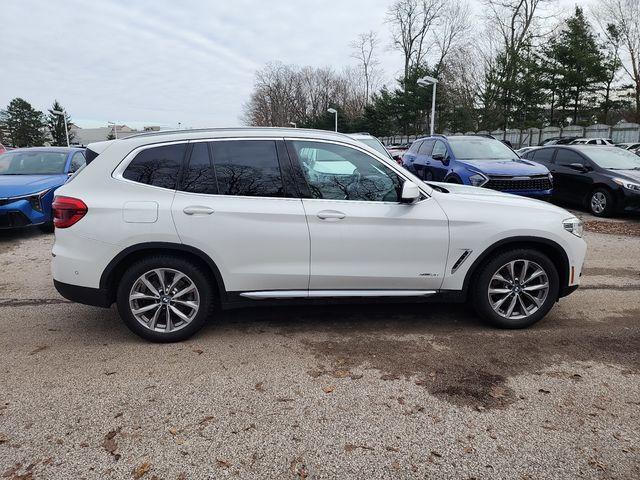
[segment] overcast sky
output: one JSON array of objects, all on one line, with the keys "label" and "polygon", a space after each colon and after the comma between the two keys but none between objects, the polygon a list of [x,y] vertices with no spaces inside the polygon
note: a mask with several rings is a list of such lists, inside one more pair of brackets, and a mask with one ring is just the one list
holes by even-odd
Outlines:
[{"label": "overcast sky", "polygon": [[[108,120],[135,126],[152,125],[175,128],[180,121],[183,127],[228,126],[240,125],[242,108],[252,89],[255,71],[271,61],[305,65],[342,67],[351,63],[349,44],[359,33],[371,30],[377,31],[382,41],[379,57],[388,80],[394,78],[402,67],[400,54],[389,49],[388,25],[384,23],[385,12],[392,0],[206,0],[194,1],[140,0],[132,1],[110,0],[0,0],[3,21],[0,28],[0,108],[4,108],[12,98],[21,97],[44,111],[56,98],[64,105],[76,123],[83,127],[104,126]],[[476,22],[480,20],[480,0],[471,0]],[[591,2],[584,0],[559,0],[564,7]]]}]

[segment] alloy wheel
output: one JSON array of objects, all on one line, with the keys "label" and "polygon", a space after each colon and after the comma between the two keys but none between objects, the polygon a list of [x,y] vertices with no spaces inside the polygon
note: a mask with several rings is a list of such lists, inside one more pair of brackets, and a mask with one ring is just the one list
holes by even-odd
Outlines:
[{"label": "alloy wheel", "polygon": [[129,294],[129,308],[135,319],[143,326],[152,331],[168,333],[177,331],[188,325],[196,316],[200,307],[200,295],[194,282],[186,275],[178,270],[166,268],[158,268],[146,272],[137,279],[133,284]]},{"label": "alloy wheel", "polygon": [[549,292],[550,285],[547,273],[540,265],[532,261],[523,259],[518,259],[509,262],[498,269],[491,278],[488,289],[488,299],[493,310],[500,316],[509,320],[518,320],[526,318],[538,311],[544,304]]},{"label": "alloy wheel", "polygon": [[591,198],[591,208],[594,213],[598,214],[602,214],[605,210],[607,206],[607,200],[605,194],[599,191],[593,194]]}]

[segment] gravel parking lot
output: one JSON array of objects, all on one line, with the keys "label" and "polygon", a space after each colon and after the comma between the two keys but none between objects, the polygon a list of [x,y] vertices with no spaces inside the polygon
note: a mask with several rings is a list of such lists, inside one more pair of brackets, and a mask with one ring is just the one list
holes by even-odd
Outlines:
[{"label": "gravel parking lot", "polygon": [[464,306],[402,305],[259,309],[228,312],[187,343],[164,345],[149,344],[130,334],[114,312],[66,302],[54,290],[48,269],[53,236],[30,231],[0,235],[0,478],[16,479],[125,478],[163,479],[264,478],[507,478],[511,479],[640,478],[640,223],[636,217],[611,222],[613,234],[604,234],[601,222],[583,214],[592,230],[586,233],[589,249],[582,289],[559,303],[545,320],[525,331],[499,331],[480,324]]}]

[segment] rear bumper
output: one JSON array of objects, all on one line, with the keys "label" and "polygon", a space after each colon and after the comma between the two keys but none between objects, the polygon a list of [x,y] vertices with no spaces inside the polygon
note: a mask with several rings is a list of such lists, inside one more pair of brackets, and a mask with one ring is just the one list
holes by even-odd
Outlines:
[{"label": "rear bumper", "polygon": [[60,282],[54,279],[54,286],[61,296],[71,301],[88,305],[108,308],[111,304],[109,293],[106,289],[94,288],[79,286]]}]

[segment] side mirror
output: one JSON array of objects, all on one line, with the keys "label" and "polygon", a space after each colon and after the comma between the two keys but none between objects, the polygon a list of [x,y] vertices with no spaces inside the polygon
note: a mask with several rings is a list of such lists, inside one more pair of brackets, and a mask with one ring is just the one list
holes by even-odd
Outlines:
[{"label": "side mirror", "polygon": [[580,163],[572,163],[568,165],[568,167],[579,172],[584,173],[588,171],[589,169],[584,165]]},{"label": "side mirror", "polygon": [[433,160],[442,161],[440,162],[444,161],[445,155],[440,153],[436,153],[438,154],[433,154],[432,157]]},{"label": "side mirror", "polygon": [[416,202],[420,197],[420,191],[417,185],[412,182],[407,180],[403,183],[401,198],[401,203],[411,204]]}]

